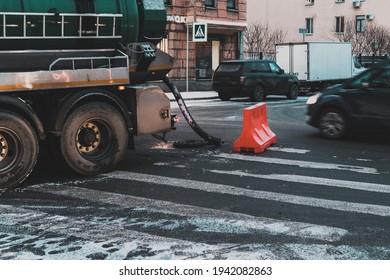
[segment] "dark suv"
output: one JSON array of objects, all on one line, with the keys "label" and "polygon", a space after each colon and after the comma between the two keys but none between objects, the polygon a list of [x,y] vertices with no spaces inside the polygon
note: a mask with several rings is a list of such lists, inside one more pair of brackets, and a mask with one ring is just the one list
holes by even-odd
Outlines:
[{"label": "dark suv", "polygon": [[286,95],[288,99],[296,99],[298,95],[299,91],[298,79],[295,75],[285,74],[283,70],[273,61],[265,60],[232,60],[232,61],[223,61],[216,70],[213,77],[213,90],[217,91],[221,100],[227,101],[232,97],[250,97],[252,101],[258,102],[264,100],[267,95]]}]

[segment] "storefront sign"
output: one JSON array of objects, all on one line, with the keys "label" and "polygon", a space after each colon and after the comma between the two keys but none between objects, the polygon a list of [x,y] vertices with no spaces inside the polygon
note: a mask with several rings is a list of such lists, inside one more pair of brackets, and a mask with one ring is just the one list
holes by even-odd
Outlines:
[{"label": "storefront sign", "polygon": [[170,22],[172,22],[180,24],[185,24],[186,22],[186,17],[184,16],[180,16],[168,15],[167,17],[167,21]]}]

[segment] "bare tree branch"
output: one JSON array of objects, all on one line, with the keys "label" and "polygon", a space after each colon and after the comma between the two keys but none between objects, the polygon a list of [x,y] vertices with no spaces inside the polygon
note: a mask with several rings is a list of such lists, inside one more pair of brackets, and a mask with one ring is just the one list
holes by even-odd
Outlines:
[{"label": "bare tree branch", "polygon": [[246,48],[246,52],[256,52],[271,53],[275,51],[275,44],[283,42],[287,34],[288,33],[284,31],[279,29],[274,30],[270,28],[268,24],[254,23],[248,27],[244,34],[244,41]]},{"label": "bare tree branch", "polygon": [[343,33],[337,33],[336,36],[341,42],[352,42],[353,55],[366,54],[383,54],[390,53],[390,29],[385,26],[374,24],[375,23],[366,24],[364,32],[358,32],[356,27],[356,23],[353,17],[345,21]]}]

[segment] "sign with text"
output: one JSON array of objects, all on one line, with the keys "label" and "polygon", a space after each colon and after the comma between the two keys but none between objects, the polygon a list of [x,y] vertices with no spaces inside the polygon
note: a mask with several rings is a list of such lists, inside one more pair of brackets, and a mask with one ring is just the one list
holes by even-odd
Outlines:
[{"label": "sign with text", "polygon": [[300,34],[304,34],[308,33],[308,29],[304,28],[299,28],[299,32]]},{"label": "sign with text", "polygon": [[193,42],[207,42],[207,23],[198,23],[194,22],[193,25]]}]

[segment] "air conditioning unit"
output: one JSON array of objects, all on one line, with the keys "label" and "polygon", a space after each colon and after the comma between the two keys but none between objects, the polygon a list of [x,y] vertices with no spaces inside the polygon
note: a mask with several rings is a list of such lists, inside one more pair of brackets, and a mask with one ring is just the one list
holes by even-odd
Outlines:
[{"label": "air conditioning unit", "polygon": [[359,0],[354,0],[352,3],[354,8],[357,8],[361,6],[361,1]]},{"label": "air conditioning unit", "polygon": [[366,17],[368,20],[372,20],[376,17],[372,14],[367,14]]}]

